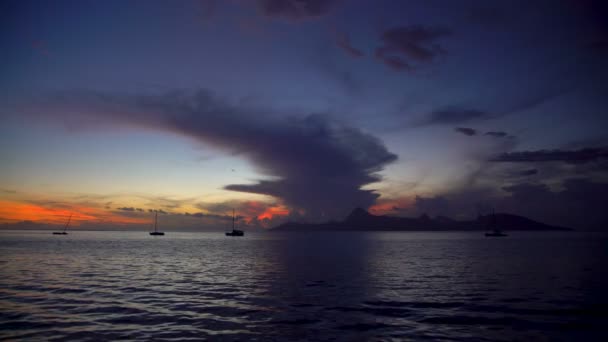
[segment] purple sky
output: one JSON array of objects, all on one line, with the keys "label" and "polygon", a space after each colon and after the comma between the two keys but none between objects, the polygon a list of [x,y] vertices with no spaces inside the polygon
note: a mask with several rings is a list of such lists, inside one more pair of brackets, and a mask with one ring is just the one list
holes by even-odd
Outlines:
[{"label": "purple sky", "polygon": [[[125,208],[157,209],[168,212],[174,226],[202,224],[185,220],[185,211],[211,218],[203,227],[223,224],[212,220],[237,207],[247,218],[267,219],[266,226],[290,219],[313,222],[342,218],[357,205],[380,214],[474,216],[480,207],[490,207],[551,223],[583,228],[604,228],[608,218],[599,205],[608,199],[607,107],[608,7],[603,1],[330,1],[324,0],[198,1],[3,1],[1,6],[0,142],[0,200],[4,203],[31,203],[51,209],[81,205],[123,215],[140,215]],[[16,219],[0,212],[0,221],[15,223]]]}]

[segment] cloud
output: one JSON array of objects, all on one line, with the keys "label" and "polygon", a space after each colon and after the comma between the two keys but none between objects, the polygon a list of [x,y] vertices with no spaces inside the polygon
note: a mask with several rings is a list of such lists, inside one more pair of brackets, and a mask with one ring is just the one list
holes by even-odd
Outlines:
[{"label": "cloud", "polygon": [[455,124],[468,122],[478,120],[488,119],[492,117],[490,113],[473,109],[453,107],[448,107],[431,112],[430,116],[424,120],[423,124],[427,125],[440,124]]},{"label": "cloud", "polygon": [[382,45],[375,50],[375,56],[384,63],[391,68],[398,71],[411,71],[425,64],[433,63],[439,56],[446,54],[446,50],[437,43],[438,39],[452,33],[448,30],[439,28],[427,28],[419,26],[403,26],[389,29],[383,32],[381,36]]},{"label": "cloud", "polygon": [[508,135],[506,132],[500,131],[490,131],[483,134],[485,135],[493,137],[498,138],[506,137]]},{"label": "cloud", "polygon": [[535,184],[525,183],[502,188],[511,195],[504,200],[504,207],[511,210],[516,210],[525,215],[541,217],[549,222],[578,228],[591,229],[606,229],[608,222],[608,215],[603,207],[608,199],[608,184],[595,182],[584,178],[573,178],[565,180],[562,184],[563,191],[551,191],[545,184]]},{"label": "cloud", "polygon": [[258,0],[257,3],[259,9],[265,16],[275,18],[281,18],[294,21],[298,21],[315,18],[322,16],[329,12],[332,9],[336,2],[335,0]]},{"label": "cloud", "polygon": [[495,162],[553,162],[557,161],[562,162],[577,164],[597,161],[608,158],[608,148],[584,148],[586,149],[572,150],[548,150],[526,151],[520,151],[501,154],[490,159],[490,161]]},{"label": "cloud", "polygon": [[518,172],[519,177],[520,176],[530,176],[535,175],[539,173],[539,170],[537,169],[527,169],[529,170],[525,170]]},{"label": "cloud", "polygon": [[454,129],[455,131],[463,134],[469,136],[473,136],[477,134],[477,132],[476,130],[472,128],[462,127],[458,127]]},{"label": "cloud", "polygon": [[563,181],[559,190],[553,189],[542,183],[524,182],[506,186],[498,190],[486,188],[465,188],[448,193],[429,197],[417,196],[412,210],[408,211],[409,215],[427,213],[432,216],[443,215],[454,218],[472,218],[478,214],[493,208],[498,212],[510,213],[525,216],[545,223],[581,229],[606,230],[608,226],[608,214],[603,207],[608,199],[608,183],[597,182],[586,178],[570,178]]},{"label": "cloud", "polygon": [[[458,127],[453,130],[468,136],[473,136],[478,134],[479,132],[476,130],[472,128],[464,127]],[[501,131],[490,131],[485,133],[482,135],[489,136],[495,138],[503,138],[508,136],[508,133]]]},{"label": "cloud", "polygon": [[[499,94],[497,94],[490,109],[480,109],[475,106],[461,105],[443,106],[433,110],[414,125],[452,125],[470,123],[499,118],[513,114],[524,112],[546,104],[557,99],[572,90],[575,86],[571,83],[551,79],[544,82],[536,81],[531,84],[523,86],[519,85],[517,89],[501,89]],[[546,79],[546,76],[538,75],[537,79]],[[498,137],[497,135],[490,134],[488,135]],[[500,134],[502,132],[494,132]]]},{"label": "cloud", "polygon": [[152,213],[156,213],[157,212],[161,214],[167,214],[169,213],[161,209],[148,209],[148,212]]},{"label": "cloud", "polygon": [[187,212],[183,215],[199,218],[206,218],[215,219],[223,221],[230,221],[232,220],[232,216],[226,215],[208,214],[200,212],[196,213],[191,213]]},{"label": "cloud", "polygon": [[118,207],[120,208],[115,208],[118,210],[132,212],[138,211],[139,212],[144,212],[144,209],[140,208],[130,207]]},{"label": "cloud", "polygon": [[97,206],[91,206],[84,203],[54,201],[44,200],[8,201],[0,200],[0,221],[16,222],[21,221],[32,221],[42,223],[65,224],[70,216],[74,225],[77,226],[85,222],[98,221],[103,217],[110,221],[119,224],[136,224],[146,222],[140,218],[133,216],[131,212],[127,211],[121,211],[117,213],[108,212]]},{"label": "cloud", "polygon": [[342,49],[344,51],[351,56],[356,58],[361,57],[365,55],[363,51],[352,46],[352,44],[349,37],[346,33],[337,31],[336,30],[335,35],[336,36],[335,41],[336,45]]},{"label": "cloud", "polygon": [[268,195],[279,199],[292,210],[301,211],[311,220],[318,220],[342,217],[355,207],[368,207],[373,204],[378,195],[372,191],[361,188],[380,179],[377,174],[386,165],[396,160],[397,156],[389,151],[378,138],[324,115],[289,116],[275,115],[272,111],[247,107],[242,104],[232,104],[218,98],[209,92],[202,90],[197,92],[173,92],[157,95],[135,95],[89,92],[65,93],[39,102],[32,114],[46,115],[53,123],[62,120],[80,128],[120,126],[143,127],[176,133],[247,159],[255,165],[264,178],[249,184],[231,184],[224,187],[229,190]]}]

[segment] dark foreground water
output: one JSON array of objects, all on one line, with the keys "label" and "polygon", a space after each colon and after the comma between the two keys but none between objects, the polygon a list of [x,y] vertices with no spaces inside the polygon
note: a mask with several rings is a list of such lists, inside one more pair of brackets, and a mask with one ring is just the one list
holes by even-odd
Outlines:
[{"label": "dark foreground water", "polygon": [[514,233],[508,238],[485,238],[475,233],[249,233],[243,238],[230,238],[218,233],[172,233],[156,239],[143,232],[74,232],[67,236],[54,236],[47,232],[0,232],[0,339],[19,340],[229,340],[391,340],[414,339],[447,340],[599,340],[608,337],[608,240],[606,235],[571,233]]}]

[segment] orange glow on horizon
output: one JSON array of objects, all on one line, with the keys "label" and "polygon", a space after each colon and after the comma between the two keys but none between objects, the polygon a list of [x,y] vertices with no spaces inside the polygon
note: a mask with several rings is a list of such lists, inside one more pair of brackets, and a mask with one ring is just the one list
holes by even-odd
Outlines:
[{"label": "orange glow on horizon", "polygon": [[376,215],[386,215],[393,214],[400,209],[404,209],[411,208],[414,203],[414,200],[410,198],[402,198],[398,199],[389,199],[381,201],[369,207],[369,213]]},{"label": "orange glow on horizon", "polygon": [[269,207],[265,209],[265,211],[257,216],[257,219],[260,220],[268,219],[272,219],[277,216],[288,216],[290,212],[289,209],[283,206],[272,206],[274,207]]},{"label": "orange glow on horizon", "polygon": [[290,209],[282,205],[278,204],[271,204],[266,202],[256,201],[249,201],[241,203],[240,212],[242,214],[246,221],[250,222],[255,219],[260,220],[270,220],[277,217],[281,217],[289,215]]},{"label": "orange glow on horizon", "polygon": [[31,221],[36,223],[55,224],[64,224],[71,215],[71,224],[77,226],[82,223],[103,221],[121,224],[136,224],[149,223],[149,219],[122,216],[97,208],[75,205],[66,205],[66,208],[49,208],[38,205],[26,203],[5,201],[0,201],[0,222],[7,223],[11,223],[23,221]]}]

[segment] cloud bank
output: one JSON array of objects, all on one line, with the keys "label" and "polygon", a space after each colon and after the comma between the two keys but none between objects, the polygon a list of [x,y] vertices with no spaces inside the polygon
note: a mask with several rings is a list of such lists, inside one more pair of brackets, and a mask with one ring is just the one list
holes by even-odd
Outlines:
[{"label": "cloud bank", "polygon": [[[506,186],[498,191],[487,188],[478,188],[462,189],[448,194],[426,197],[417,196],[414,205],[414,212],[419,214],[426,213],[433,216],[438,215],[446,215],[452,217],[474,217],[478,214],[494,209],[498,212],[514,213],[551,224],[565,226],[578,229],[605,230],[608,220],[603,204],[608,200],[608,184],[596,182],[583,178],[567,178],[561,184],[561,189],[552,189],[544,183],[524,182]],[[531,175],[536,174],[538,170],[529,170],[521,173],[523,175]]]}]

